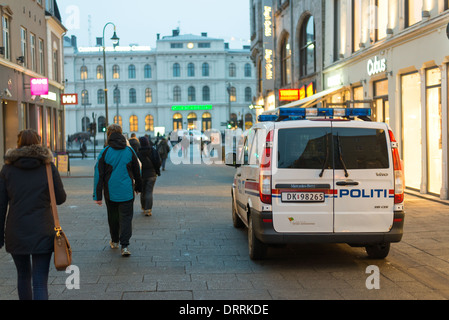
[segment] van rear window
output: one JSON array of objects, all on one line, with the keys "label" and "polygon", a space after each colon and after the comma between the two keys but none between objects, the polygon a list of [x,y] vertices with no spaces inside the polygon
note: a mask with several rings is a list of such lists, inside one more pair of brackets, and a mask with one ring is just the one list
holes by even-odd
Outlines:
[{"label": "van rear window", "polygon": [[389,168],[388,148],[385,131],[376,129],[354,128],[292,128],[278,130],[278,168],[289,169],[343,169],[344,165],[348,169],[372,169]]}]

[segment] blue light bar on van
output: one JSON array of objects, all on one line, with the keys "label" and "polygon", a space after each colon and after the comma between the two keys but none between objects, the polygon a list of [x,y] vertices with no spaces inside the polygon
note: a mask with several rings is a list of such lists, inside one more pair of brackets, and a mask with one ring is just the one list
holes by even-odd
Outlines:
[{"label": "blue light bar on van", "polygon": [[310,117],[367,117],[371,116],[371,109],[367,108],[279,108],[276,115],[271,114],[269,115],[259,115],[259,122],[266,122],[282,120],[299,120],[304,119]]}]

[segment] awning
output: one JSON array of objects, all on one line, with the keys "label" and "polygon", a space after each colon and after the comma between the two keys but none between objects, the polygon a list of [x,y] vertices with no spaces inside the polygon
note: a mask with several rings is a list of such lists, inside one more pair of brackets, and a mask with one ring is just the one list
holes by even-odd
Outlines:
[{"label": "awning", "polygon": [[317,103],[324,99],[329,95],[338,91],[345,87],[343,86],[337,86],[339,87],[334,87],[320,92],[316,94],[306,98],[292,102],[291,103],[280,106],[280,107],[284,108],[297,107],[304,107],[304,108],[311,105],[312,104]]}]

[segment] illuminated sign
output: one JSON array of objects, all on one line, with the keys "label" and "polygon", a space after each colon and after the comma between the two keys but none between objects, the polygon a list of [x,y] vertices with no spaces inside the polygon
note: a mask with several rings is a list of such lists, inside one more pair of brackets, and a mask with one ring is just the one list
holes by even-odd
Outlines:
[{"label": "illuminated sign", "polygon": [[212,110],[214,106],[210,105],[174,105],[176,106],[172,106],[172,111],[188,111],[205,110]]},{"label": "illuminated sign", "polygon": [[64,105],[77,105],[78,103],[78,95],[76,94],[62,94],[61,97],[61,104]]},{"label": "illuminated sign", "polygon": [[274,90],[274,53],[275,55],[274,46],[274,34],[273,29],[274,25],[273,20],[273,4],[272,0],[263,0],[262,7],[263,34],[263,64],[262,68],[263,72],[263,89],[269,91]]},{"label": "illuminated sign", "polygon": [[279,92],[279,100],[282,101],[295,101],[300,99],[300,89],[280,89]]},{"label": "illuminated sign", "polygon": [[312,82],[307,86],[306,90],[306,94],[308,98],[309,97],[315,94],[314,83]]},{"label": "illuminated sign", "polygon": [[265,49],[265,67],[266,75],[265,79],[268,80],[273,80],[273,62],[272,60],[273,50],[267,49]]},{"label": "illuminated sign", "polygon": [[375,75],[386,71],[386,59],[381,59],[379,60],[377,56],[373,59],[370,59],[367,64],[367,71],[369,76]]},{"label": "illuminated sign", "polygon": [[49,90],[49,86],[48,79],[46,78],[32,78],[30,81],[30,87],[31,95],[35,96],[42,95],[47,95]]},{"label": "illuminated sign", "polygon": [[264,35],[267,37],[272,37],[272,7],[270,6],[264,6]]}]

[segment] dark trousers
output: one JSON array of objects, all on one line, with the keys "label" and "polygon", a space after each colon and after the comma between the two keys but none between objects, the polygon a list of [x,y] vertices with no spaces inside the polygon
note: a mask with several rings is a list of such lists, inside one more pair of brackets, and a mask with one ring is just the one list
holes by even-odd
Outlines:
[{"label": "dark trousers", "polygon": [[143,186],[141,196],[141,207],[145,210],[152,209],[153,205],[153,194],[154,188],[157,178],[158,177],[151,177],[143,180]]},{"label": "dark trousers", "polygon": [[115,202],[107,200],[105,201],[107,206],[108,220],[111,238],[112,242],[120,242],[121,246],[128,246],[132,233],[133,206],[134,199],[124,202]]},{"label": "dark trousers", "polygon": [[52,253],[46,254],[20,255],[12,255],[17,271],[18,276],[17,281],[18,294],[20,300],[48,300],[48,277]]}]

